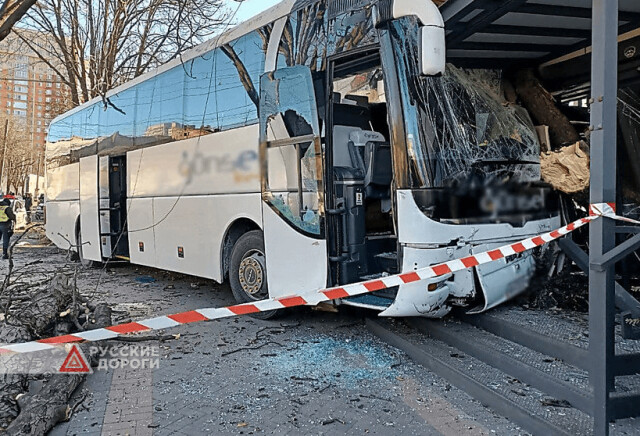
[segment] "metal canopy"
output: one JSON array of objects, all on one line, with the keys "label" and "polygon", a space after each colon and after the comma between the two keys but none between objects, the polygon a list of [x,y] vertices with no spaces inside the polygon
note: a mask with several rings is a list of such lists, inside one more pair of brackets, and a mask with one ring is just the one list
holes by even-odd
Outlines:
[{"label": "metal canopy", "polygon": [[[633,31],[624,37],[640,36],[640,0],[448,0],[441,8],[447,27],[448,58],[459,66],[497,68],[507,68],[528,65],[535,66],[574,53],[588,54],[586,48],[591,47],[590,66],[591,79],[587,88],[590,116],[590,204],[616,204],[618,187],[617,129],[619,73],[619,57],[634,58],[637,52],[636,46],[620,47],[620,35]],[[616,282],[615,263],[632,254],[640,242],[640,235],[629,237],[617,245],[617,232],[623,233],[623,228],[610,219],[600,219],[589,224],[589,256],[569,239],[562,240],[572,250],[565,250],[568,256],[589,271],[589,374],[593,397],[593,433],[598,436],[609,434],[611,420],[640,415],[640,392],[620,392],[616,386],[616,376],[640,373],[640,353],[618,354],[615,348],[615,329],[616,303],[626,312],[621,313],[621,327],[626,317],[637,308],[638,301]],[[623,297],[616,302],[616,293]]]},{"label": "metal canopy", "polygon": [[[592,12],[592,0],[448,0],[440,9],[446,23],[448,60],[458,66],[475,67],[509,68],[514,66],[537,65],[591,46]],[[619,0],[620,9],[618,34],[622,34],[640,28],[640,0]]]}]

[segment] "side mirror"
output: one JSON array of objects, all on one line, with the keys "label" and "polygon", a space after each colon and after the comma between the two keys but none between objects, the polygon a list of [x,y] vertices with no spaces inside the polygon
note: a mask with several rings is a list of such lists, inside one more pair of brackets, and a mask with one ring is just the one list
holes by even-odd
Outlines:
[{"label": "side mirror", "polygon": [[443,27],[435,26],[424,26],[420,28],[421,30],[421,45],[420,49],[421,53],[421,70],[423,75],[430,76],[434,76],[444,74],[446,66],[446,53],[445,30]]}]

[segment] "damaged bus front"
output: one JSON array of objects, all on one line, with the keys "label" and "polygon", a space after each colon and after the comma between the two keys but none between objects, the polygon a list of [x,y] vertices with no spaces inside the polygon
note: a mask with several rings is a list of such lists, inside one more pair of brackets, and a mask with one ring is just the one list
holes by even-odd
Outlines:
[{"label": "damaged bus front", "polygon": [[[367,272],[371,276],[399,271],[406,272],[492,250],[500,246],[549,231],[559,226],[558,201],[551,189],[540,181],[540,144],[535,128],[526,110],[505,101],[502,85],[502,72],[495,70],[466,70],[445,64],[444,25],[437,9],[431,2],[396,2],[381,1],[374,12],[379,38],[382,73],[366,77],[384,81],[393,171],[391,209],[397,246],[384,253],[370,254],[381,234],[371,231],[372,211],[379,206],[368,197],[370,183],[364,180],[364,245],[368,251],[362,255],[370,259],[392,259],[398,266],[382,271],[369,261]],[[528,287],[537,265],[533,252],[515,253],[505,259],[425,282],[402,285],[398,290],[347,300],[346,304],[379,309],[382,316],[413,316],[442,317],[457,305],[472,314],[485,311],[521,293]],[[365,149],[365,160],[384,162],[370,143]],[[344,234],[348,235],[357,225],[345,225]],[[352,144],[358,144],[357,135],[351,134]],[[380,89],[380,84],[372,83],[371,88]]]}]

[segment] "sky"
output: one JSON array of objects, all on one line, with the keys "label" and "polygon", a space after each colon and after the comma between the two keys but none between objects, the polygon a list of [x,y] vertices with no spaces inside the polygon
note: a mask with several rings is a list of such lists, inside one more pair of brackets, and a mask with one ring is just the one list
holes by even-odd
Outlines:
[{"label": "sky", "polygon": [[226,0],[229,8],[233,13],[239,8],[234,20],[236,23],[240,23],[273,6],[280,2],[280,0],[245,0],[240,4],[234,0]]}]

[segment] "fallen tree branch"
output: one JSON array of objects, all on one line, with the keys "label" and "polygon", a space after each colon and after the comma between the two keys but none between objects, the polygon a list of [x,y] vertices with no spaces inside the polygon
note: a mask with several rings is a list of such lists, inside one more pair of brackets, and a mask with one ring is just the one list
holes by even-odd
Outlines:
[{"label": "fallen tree branch", "polygon": [[232,354],[242,351],[257,350],[262,348],[270,344],[273,344],[282,347],[282,345],[281,344],[274,341],[269,341],[255,347],[243,347],[227,352],[221,354],[222,358]]},{"label": "fallen tree branch", "polygon": [[[53,277],[43,281],[29,280],[29,269],[25,268],[18,278],[25,283],[16,282],[16,276],[10,276],[1,294],[4,313],[4,322],[0,322],[0,343],[18,343],[59,334],[63,334],[86,330],[79,322],[79,317],[86,317],[86,325],[95,328],[105,327],[111,325],[111,310],[105,303],[91,304],[81,295],[77,286],[78,268],[74,267],[70,272],[68,268],[59,268]],[[85,374],[58,374],[47,377],[41,390],[33,394],[24,394],[28,389],[28,382],[18,390],[10,390],[5,379],[0,385],[0,393],[12,391],[12,395],[0,395],[0,421],[9,435],[45,434],[59,422],[67,420],[82,400],[71,407],[68,404],[69,399],[80,383],[84,380]],[[84,354],[88,356],[88,345],[81,345]],[[34,376],[15,376],[28,381]],[[30,271],[39,280],[40,271]],[[84,308],[83,303],[93,308],[93,320],[90,308]],[[17,401],[13,398],[22,391]]]},{"label": "fallen tree branch", "polygon": [[[6,434],[14,436],[23,435],[46,434],[58,423],[70,419],[71,409],[68,404],[70,397],[80,383],[84,380],[85,376],[76,374],[70,375],[64,375],[53,375],[44,385],[40,392],[33,396],[23,396],[18,402],[20,409],[20,415],[6,428]],[[88,349],[82,351],[88,353]]]},{"label": "fallen tree branch", "polygon": [[121,336],[111,339],[112,340],[123,342],[133,343],[149,341],[158,341],[177,340],[176,335],[150,335],[152,336],[146,335],[148,336]]}]

